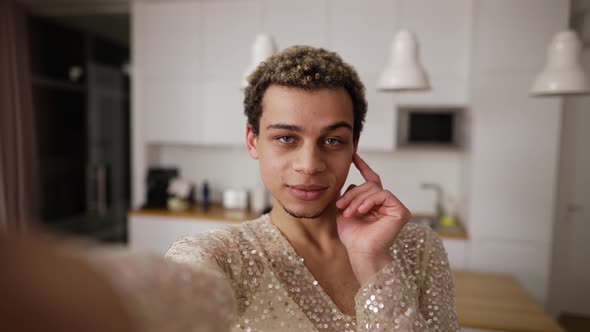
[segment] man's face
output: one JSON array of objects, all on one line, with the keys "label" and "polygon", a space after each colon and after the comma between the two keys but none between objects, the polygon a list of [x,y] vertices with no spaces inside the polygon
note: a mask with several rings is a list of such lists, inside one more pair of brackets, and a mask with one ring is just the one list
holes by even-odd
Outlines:
[{"label": "man's face", "polygon": [[293,216],[301,218],[313,218],[321,216],[327,209],[333,206],[347,177],[356,146],[353,140],[353,105],[350,97],[344,88],[307,91],[302,89],[273,85],[266,90],[263,100],[263,111],[260,119],[259,134],[255,134],[248,128],[247,133],[248,148],[252,157],[259,160],[260,171],[263,181],[277,203]]}]

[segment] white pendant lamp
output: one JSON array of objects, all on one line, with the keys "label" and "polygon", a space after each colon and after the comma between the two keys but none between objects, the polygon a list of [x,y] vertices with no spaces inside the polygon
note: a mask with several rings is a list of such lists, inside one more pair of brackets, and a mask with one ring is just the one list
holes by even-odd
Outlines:
[{"label": "white pendant lamp", "polygon": [[535,96],[552,96],[576,94],[585,94],[590,93],[590,83],[586,74],[580,62],[580,58],[582,49],[582,45],[576,33],[571,30],[565,30],[556,34],[548,48],[547,55],[547,62],[545,68],[536,78],[531,89],[530,93]]},{"label": "white pendant lamp", "polygon": [[391,45],[390,62],[381,76],[377,86],[379,90],[386,91],[414,91],[429,90],[430,86],[429,79],[419,59],[419,50],[417,41],[413,33],[407,30],[401,29],[395,36]]},{"label": "white pendant lamp", "polygon": [[251,64],[245,72],[242,79],[241,87],[244,88],[248,86],[247,78],[256,68],[259,64],[277,52],[277,48],[276,44],[274,40],[271,35],[265,34],[259,34],[256,38],[254,43],[252,47],[252,55]]}]

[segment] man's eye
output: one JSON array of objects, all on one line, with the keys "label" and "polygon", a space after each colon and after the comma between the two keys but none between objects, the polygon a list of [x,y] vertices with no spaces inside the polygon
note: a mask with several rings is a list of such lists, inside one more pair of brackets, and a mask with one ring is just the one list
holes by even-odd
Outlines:
[{"label": "man's eye", "polygon": [[324,140],[325,144],[330,145],[337,145],[342,143],[341,141],[335,138],[327,138]]},{"label": "man's eye", "polygon": [[287,144],[292,143],[294,140],[294,138],[289,136],[282,136],[277,138],[279,142]]}]

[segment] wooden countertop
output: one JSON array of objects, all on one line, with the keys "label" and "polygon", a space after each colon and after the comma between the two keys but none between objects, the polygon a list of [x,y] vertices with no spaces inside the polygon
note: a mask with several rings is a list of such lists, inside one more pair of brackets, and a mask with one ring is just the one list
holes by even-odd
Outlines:
[{"label": "wooden countertop", "polygon": [[459,321],[462,327],[476,328],[518,332],[561,332],[565,331],[543,309],[515,278],[508,275],[487,273],[454,271],[454,278],[456,297],[456,304]]},{"label": "wooden countertop", "polygon": [[249,210],[242,212],[235,212],[229,211],[223,208],[222,204],[216,203],[212,203],[207,211],[203,210],[200,205],[195,205],[184,211],[174,211],[166,209],[134,209],[129,212],[130,215],[160,216],[165,217],[178,217],[200,219],[207,219],[220,221],[239,222],[254,219],[258,217],[256,214]]},{"label": "wooden countertop", "polygon": [[[201,219],[205,219],[229,222],[241,222],[241,221],[254,219],[258,217],[255,213],[249,210],[237,213],[229,211],[223,208],[222,204],[218,203],[212,203],[208,211],[203,211],[200,205],[195,205],[184,211],[174,211],[162,208],[158,209],[134,209],[129,211],[129,215],[144,216],[152,216],[175,217]],[[466,240],[468,239],[465,228],[460,222],[451,228],[438,228],[434,230],[443,238]],[[424,214],[416,214],[412,216],[416,218],[425,217],[432,217]]]}]

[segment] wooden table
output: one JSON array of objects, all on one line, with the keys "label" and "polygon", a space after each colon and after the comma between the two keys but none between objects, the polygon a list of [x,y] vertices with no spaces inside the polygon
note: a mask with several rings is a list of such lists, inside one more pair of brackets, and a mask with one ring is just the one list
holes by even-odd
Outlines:
[{"label": "wooden table", "polygon": [[532,296],[520,284],[516,279],[508,275],[487,273],[454,271],[454,276],[456,299],[456,304],[459,321],[462,327],[519,332],[560,332],[564,331]]}]

